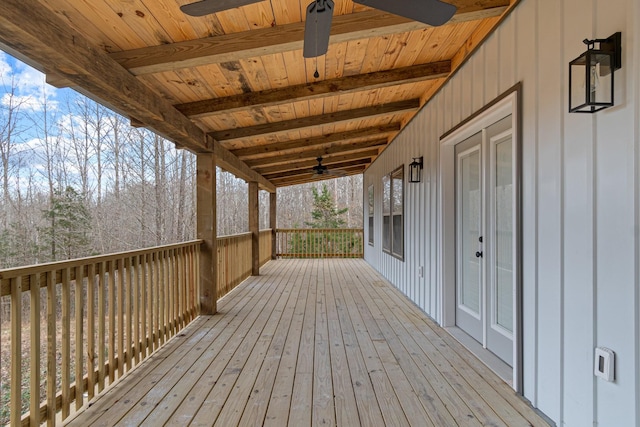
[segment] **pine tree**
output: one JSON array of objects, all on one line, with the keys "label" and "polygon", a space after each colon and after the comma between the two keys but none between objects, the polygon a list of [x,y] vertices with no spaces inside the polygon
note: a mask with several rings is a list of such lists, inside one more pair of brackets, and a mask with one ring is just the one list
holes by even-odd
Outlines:
[{"label": "pine tree", "polygon": [[341,216],[348,212],[348,208],[338,209],[333,202],[333,198],[326,185],[327,184],[323,184],[321,194],[316,187],[312,187],[313,201],[313,210],[311,214],[314,221],[305,221],[304,224],[309,227],[317,229],[337,229],[345,226],[346,222]]},{"label": "pine tree", "polygon": [[350,232],[340,232],[345,227],[346,221],[341,217],[348,212],[348,208],[338,209],[325,183],[320,193],[317,188],[312,187],[313,200],[312,221],[304,221],[306,226],[319,231],[309,231],[305,233],[297,233],[292,236],[290,243],[291,253],[315,257],[336,256],[352,254],[355,248],[359,248],[361,244],[360,238]]},{"label": "pine tree", "polygon": [[50,225],[43,230],[47,247],[49,247],[52,261],[82,257],[91,255],[89,233],[91,222],[91,217],[82,197],[73,187],[69,186],[64,191],[56,190],[52,199],[50,209],[44,211],[43,215],[48,220]]}]

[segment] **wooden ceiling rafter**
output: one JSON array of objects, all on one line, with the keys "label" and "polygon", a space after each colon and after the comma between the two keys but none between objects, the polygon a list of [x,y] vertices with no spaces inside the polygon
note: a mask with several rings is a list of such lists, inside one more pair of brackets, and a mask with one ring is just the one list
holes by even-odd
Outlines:
[{"label": "wooden ceiling rafter", "polygon": [[[17,52],[31,63],[72,82],[121,113],[144,123],[160,135],[194,152],[213,152],[217,154],[219,165],[242,178],[258,182],[263,189],[274,193],[275,186],[253,170],[228,151],[212,141],[202,130],[165,100],[129,73],[100,49],[94,46],[79,33],[70,27],[55,14],[34,0],[3,0],[0,4],[0,42],[9,52]],[[46,66],[41,65],[43,60],[47,62]]]},{"label": "wooden ceiling rafter", "polygon": [[362,151],[373,148],[384,148],[388,142],[387,137],[378,139],[355,142],[345,144],[333,145],[329,147],[304,151],[299,153],[286,154],[272,157],[260,158],[252,160],[247,160],[246,162],[251,168],[263,167],[291,162],[298,162],[304,160],[314,159],[320,156],[324,157],[332,154]]},{"label": "wooden ceiling rafter", "polygon": [[[329,175],[325,175],[315,176],[311,172],[309,174],[283,178],[273,180],[274,184],[279,188],[287,186],[295,185],[326,180],[335,178],[335,176]],[[363,164],[362,166],[356,166],[348,168],[340,169],[348,176],[355,175],[363,173],[366,168]]]},{"label": "wooden ceiling rafter", "polygon": [[198,118],[212,114],[229,113],[250,108],[261,108],[274,106],[284,103],[304,101],[321,98],[330,95],[341,95],[370,90],[413,83],[447,77],[451,70],[451,61],[442,61],[369,73],[326,80],[281,88],[245,93],[222,98],[215,98],[174,105],[177,109],[187,116],[193,118]]},{"label": "wooden ceiling rafter", "polygon": [[[297,170],[309,169],[318,164],[316,159],[312,159],[271,166],[259,167],[253,168],[258,172],[264,176],[270,175],[276,173]],[[365,151],[361,151],[346,153],[336,153],[323,156],[323,165],[330,165],[343,162],[355,160],[363,160],[377,156],[378,152],[378,148],[374,148]]]},{"label": "wooden ceiling rafter", "polygon": [[305,138],[291,141],[287,141],[232,150],[232,153],[242,160],[253,159],[257,157],[270,157],[289,153],[316,149],[347,142],[397,133],[401,127],[400,122],[395,122],[382,125],[342,132],[328,133],[318,137]]},{"label": "wooden ceiling rafter", "polygon": [[208,134],[218,141],[225,141],[253,137],[270,134],[274,134],[314,127],[326,124],[337,124],[343,122],[348,122],[359,119],[373,118],[377,117],[409,112],[418,110],[420,106],[420,101],[417,97],[412,99],[399,101],[383,104],[349,110],[340,111],[313,116],[309,116],[290,120],[273,122],[248,127],[222,130]]},{"label": "wooden ceiling rafter", "polygon": [[[272,54],[302,49],[304,37],[304,22],[293,23],[254,30],[209,37],[202,39],[171,43],[111,53],[111,57],[135,75],[157,73],[218,63],[230,62]],[[340,43],[425,29],[428,25],[377,10],[370,10],[356,13],[334,16],[332,22],[330,44]],[[447,25],[500,16],[509,5],[509,0],[459,1],[450,1],[459,6],[457,12]]]},{"label": "wooden ceiling rafter", "polygon": [[[340,170],[352,167],[359,166],[366,166],[371,163],[371,157],[355,161],[351,161],[336,163],[330,165],[323,162],[323,165],[328,167],[327,170]],[[297,169],[265,175],[266,179],[278,179],[297,176],[306,175],[313,171],[312,167],[309,167],[305,169]]]}]

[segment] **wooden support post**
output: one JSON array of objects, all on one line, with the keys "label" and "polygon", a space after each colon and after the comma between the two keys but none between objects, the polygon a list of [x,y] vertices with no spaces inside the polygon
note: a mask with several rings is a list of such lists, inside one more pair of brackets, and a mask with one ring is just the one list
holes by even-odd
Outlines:
[{"label": "wooden support post", "polygon": [[248,190],[249,196],[249,201],[248,205],[249,209],[249,230],[252,235],[252,276],[259,276],[260,259],[259,248],[259,217],[258,182],[248,182],[249,186]]},{"label": "wooden support post", "polygon": [[199,153],[197,157],[197,238],[203,240],[200,253],[199,271],[200,275],[200,315],[211,315],[217,313],[217,235],[216,196],[216,159],[214,154],[208,153]]},{"label": "wooden support post", "polygon": [[269,216],[271,232],[271,259],[275,260],[277,256],[276,237],[276,227],[277,223],[276,210],[277,205],[276,201],[277,199],[277,194],[277,192],[270,193],[270,216]]}]

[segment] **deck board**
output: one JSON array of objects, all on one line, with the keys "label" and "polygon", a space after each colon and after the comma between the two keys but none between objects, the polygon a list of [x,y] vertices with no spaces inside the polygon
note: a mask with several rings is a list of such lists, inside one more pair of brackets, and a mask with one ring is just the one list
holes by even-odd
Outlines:
[{"label": "deck board", "polygon": [[74,416],[68,424],[74,426],[99,425],[133,425],[308,426],[312,425],[365,426],[396,425],[433,426],[546,426],[545,421],[507,385],[361,259],[333,260],[309,259],[271,261],[262,268],[262,275],[251,278],[218,302],[219,314],[198,318],[149,358],[100,395],[90,406]]}]

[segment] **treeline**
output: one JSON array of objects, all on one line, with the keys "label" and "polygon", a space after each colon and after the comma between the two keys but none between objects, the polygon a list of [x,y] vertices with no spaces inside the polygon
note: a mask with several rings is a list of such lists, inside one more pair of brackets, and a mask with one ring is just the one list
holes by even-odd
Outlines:
[{"label": "treeline", "polygon": [[[67,90],[53,101],[46,96],[37,101],[17,95],[17,85],[10,76],[1,76],[4,87],[0,105],[0,268],[32,264],[135,249],[195,239],[195,155],[183,150],[176,150],[173,144],[145,129],[131,127],[129,121],[83,96]],[[217,178],[218,216],[218,235],[226,235],[248,231],[248,190],[245,182],[219,170]],[[313,207],[312,187],[320,188],[320,183],[278,189],[278,228],[302,227],[310,218]],[[327,182],[337,207],[349,209],[345,215],[348,227],[362,227],[362,177],[354,176]],[[266,192],[260,192],[261,228],[268,228],[269,197]]]}]

